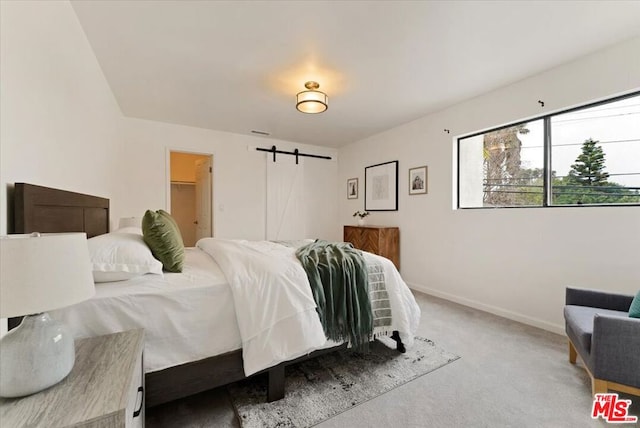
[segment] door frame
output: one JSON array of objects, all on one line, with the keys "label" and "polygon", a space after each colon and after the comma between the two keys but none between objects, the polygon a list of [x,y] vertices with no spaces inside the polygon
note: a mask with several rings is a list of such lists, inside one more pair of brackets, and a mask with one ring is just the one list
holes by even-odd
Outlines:
[{"label": "door frame", "polygon": [[211,198],[211,214],[212,218],[211,231],[212,236],[215,236],[215,234],[217,217],[214,213],[216,188],[215,188],[217,181],[214,177],[216,173],[215,162],[215,154],[211,152],[196,150],[192,150],[167,146],[165,152],[165,210],[170,213],[171,211],[171,152],[175,152],[195,155],[208,156],[211,158],[212,172],[210,176],[212,193]]}]

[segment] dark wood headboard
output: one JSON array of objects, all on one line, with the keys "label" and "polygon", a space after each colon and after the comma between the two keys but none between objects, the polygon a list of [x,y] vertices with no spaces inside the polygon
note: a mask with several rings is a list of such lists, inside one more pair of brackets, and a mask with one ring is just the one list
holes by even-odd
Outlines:
[{"label": "dark wood headboard", "polygon": [[86,232],[88,238],[109,232],[109,199],[72,192],[23,183],[15,183],[14,194],[14,209],[15,233],[27,233],[36,232],[49,233],[72,232]]}]

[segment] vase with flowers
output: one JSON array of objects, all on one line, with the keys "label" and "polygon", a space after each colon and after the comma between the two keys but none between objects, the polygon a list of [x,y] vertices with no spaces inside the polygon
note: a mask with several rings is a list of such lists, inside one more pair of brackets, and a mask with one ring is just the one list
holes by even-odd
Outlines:
[{"label": "vase with flowers", "polygon": [[357,218],[358,225],[362,226],[363,225],[365,224],[365,219],[370,213],[366,211],[360,212],[361,211],[356,211],[353,215],[353,217],[357,217],[358,219]]}]

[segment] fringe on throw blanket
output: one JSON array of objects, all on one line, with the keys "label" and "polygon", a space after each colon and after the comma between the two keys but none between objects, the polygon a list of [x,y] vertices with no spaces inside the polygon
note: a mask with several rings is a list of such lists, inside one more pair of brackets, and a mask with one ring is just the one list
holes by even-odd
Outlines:
[{"label": "fringe on throw blanket", "polygon": [[368,273],[368,278],[369,294],[373,317],[373,333],[371,339],[374,339],[380,336],[388,336],[393,334],[391,305],[388,292],[386,286],[384,267],[376,258],[367,253],[363,253]]}]

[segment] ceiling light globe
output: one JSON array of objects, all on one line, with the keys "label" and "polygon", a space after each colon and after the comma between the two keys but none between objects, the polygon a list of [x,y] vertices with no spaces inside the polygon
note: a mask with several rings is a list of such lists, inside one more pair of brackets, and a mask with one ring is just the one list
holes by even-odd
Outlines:
[{"label": "ceiling light globe", "polygon": [[328,96],[324,93],[318,90],[319,85],[315,82],[308,82],[304,85],[310,90],[303,91],[297,94],[297,101],[296,106],[297,110],[303,113],[312,114],[322,113],[328,109]]}]

